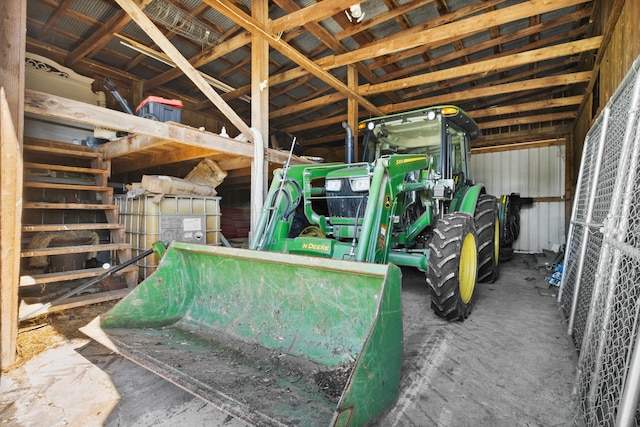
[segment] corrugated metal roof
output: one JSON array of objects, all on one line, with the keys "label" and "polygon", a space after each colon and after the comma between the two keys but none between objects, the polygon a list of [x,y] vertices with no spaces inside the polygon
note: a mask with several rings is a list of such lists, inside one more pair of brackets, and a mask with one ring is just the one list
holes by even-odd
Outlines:
[{"label": "corrugated metal roof", "polygon": [[[371,52],[360,59],[359,83],[374,87],[391,83],[398,78],[426,76],[435,69],[452,69],[468,63],[497,60],[516,51],[526,51],[536,39],[535,47],[557,45],[591,36],[588,14],[568,20],[565,24],[551,28],[543,25],[534,28],[535,23],[573,16],[575,12],[592,6],[594,1],[537,14],[535,8],[523,9],[532,14],[533,20],[527,17],[503,23],[499,12],[491,21],[483,20],[485,13],[492,9],[502,10],[523,5],[525,0],[445,0],[418,2],[406,0],[395,3],[379,0],[361,1],[360,6],[365,15],[361,23],[349,20],[344,10],[333,15],[321,13],[324,5],[316,0],[270,1],[270,19],[276,19],[303,7],[308,9],[327,33],[319,37],[312,33],[313,27],[295,24],[281,38],[305,56],[321,64],[335,60],[349,62],[349,52]],[[514,66],[495,73],[490,71],[473,75],[465,74],[452,80],[425,83],[419,80],[410,87],[393,88],[366,94],[366,98],[393,113],[407,100],[426,103],[438,95],[452,93],[461,94],[459,104],[473,108],[485,108],[499,99],[501,105],[524,103],[522,94],[511,92],[495,97],[483,94],[474,99],[469,89],[531,79],[559,70],[536,71],[549,63],[562,64],[564,73],[579,72],[577,63],[563,64],[568,54],[554,59]],[[104,0],[87,1],[75,0],[70,3],[53,3],[49,0],[28,0],[28,35],[38,53],[47,55],[48,48],[71,52],[96,33],[121,10],[115,2]],[[141,54],[122,45],[119,38],[107,36],[96,42],[95,48],[81,51],[71,61],[80,73],[91,74],[96,70],[83,61],[90,59],[100,64],[100,74],[112,70],[113,76],[122,78],[123,69],[136,79],[153,80],[171,68],[151,58],[137,59]],[[251,48],[249,44],[226,53],[198,68],[236,88],[246,87],[250,84]],[[313,98],[309,91],[317,88],[318,97],[336,91],[334,80],[314,78],[304,79],[283,82],[277,88],[287,88],[287,95],[272,99],[272,108],[284,107],[283,101],[296,106],[296,100]],[[230,39],[245,31],[242,21],[235,22],[213,7],[202,7],[202,0],[183,0],[174,3],[187,12],[198,9],[199,14],[194,18],[202,24],[229,33],[225,36]],[[336,104],[307,111],[303,108],[272,121],[271,127],[286,130],[295,122],[313,124],[318,116],[334,115]],[[201,97],[184,76],[173,76],[157,87],[145,85],[145,89],[174,96]],[[172,43],[189,59],[206,52],[212,47],[183,35],[171,36]],[[132,20],[117,32],[153,50],[159,50],[151,39]],[[300,66],[272,46],[270,53],[269,71],[276,74]],[[412,47],[411,55],[393,41],[407,33],[409,42],[423,36],[422,31],[430,31],[433,41],[426,37],[424,47]],[[319,121],[322,133],[342,134],[340,121],[331,125]],[[325,71],[346,83],[346,68],[342,65]],[[555,87],[540,89],[527,97],[541,99],[554,95]],[[250,15],[251,0],[242,0],[238,7]],[[586,81],[570,87],[573,93],[583,94]],[[416,6],[400,14],[396,13],[397,7]],[[567,35],[575,28],[584,29],[575,36]],[[360,113],[367,116],[371,113],[361,106]],[[54,4],[60,13],[53,19]],[[288,33],[297,35],[292,41],[287,39]],[[338,33],[341,39],[326,40]],[[549,124],[532,124],[532,129]],[[166,33],[171,33],[160,24],[156,24]],[[153,0],[161,4],[169,0]],[[39,33],[47,26],[47,34]],[[241,69],[236,69],[237,64],[244,64]],[[457,15],[448,15],[446,9]],[[441,41],[439,35],[448,36]],[[311,127],[308,132],[317,134]]]}]

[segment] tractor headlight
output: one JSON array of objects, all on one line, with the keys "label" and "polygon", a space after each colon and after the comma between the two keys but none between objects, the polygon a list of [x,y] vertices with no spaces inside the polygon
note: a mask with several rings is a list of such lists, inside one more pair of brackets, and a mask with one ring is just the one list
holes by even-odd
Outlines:
[{"label": "tractor headlight", "polygon": [[368,176],[366,176],[362,177],[350,178],[350,186],[352,191],[355,192],[362,192],[369,191],[370,185],[370,181]]},{"label": "tractor headlight", "polygon": [[326,191],[334,192],[338,192],[341,190],[341,186],[342,182],[340,179],[334,179],[332,180],[327,180],[325,186],[326,187]]}]

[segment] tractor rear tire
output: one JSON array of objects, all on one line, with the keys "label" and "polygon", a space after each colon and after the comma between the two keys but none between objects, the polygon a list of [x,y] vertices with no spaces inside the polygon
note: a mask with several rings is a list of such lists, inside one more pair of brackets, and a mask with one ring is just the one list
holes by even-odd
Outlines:
[{"label": "tractor rear tire", "polygon": [[465,320],[472,310],[473,294],[477,277],[477,240],[473,217],[464,213],[456,212],[445,215],[437,223],[429,247],[428,270],[426,274],[426,280],[430,290],[432,308],[437,315],[448,320]]},{"label": "tractor rear tire", "polygon": [[478,240],[478,281],[485,283],[493,283],[498,279],[499,273],[500,233],[500,228],[497,201],[495,197],[487,194],[481,194],[478,199],[474,215]]}]

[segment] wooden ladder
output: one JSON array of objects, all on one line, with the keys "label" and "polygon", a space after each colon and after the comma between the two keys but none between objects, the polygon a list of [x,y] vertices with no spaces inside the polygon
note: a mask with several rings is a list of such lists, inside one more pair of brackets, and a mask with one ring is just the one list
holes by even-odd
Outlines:
[{"label": "wooden ladder", "polygon": [[[118,223],[118,207],[113,200],[113,188],[108,186],[110,171],[110,162],[103,159],[103,155],[86,146],[33,139],[26,139],[24,146],[24,176],[22,245],[21,254],[22,262],[20,282],[21,294],[30,294],[33,299],[34,289],[39,288],[41,297],[47,300],[46,289],[55,295],[55,289],[64,283],[72,289],[83,284],[76,283],[79,279],[89,280],[106,272],[102,266],[96,265],[89,268],[71,261],[70,268],[51,268],[51,259],[63,260],[78,253],[81,260],[92,253],[96,255],[94,264],[102,264],[97,258],[107,256],[111,265],[120,265],[132,258],[131,246],[125,240],[124,226]],[[52,306],[45,313],[121,298],[138,284],[138,266],[132,265],[122,269],[107,280],[110,285],[91,288],[91,293],[71,297]],[[84,243],[77,239],[73,243],[73,237],[79,235],[85,238]],[[20,315],[29,310],[29,306],[22,305]],[[50,244],[54,239],[63,246]],[[36,266],[31,265],[36,258],[40,263]],[[44,260],[48,260],[46,266],[41,265]]]}]

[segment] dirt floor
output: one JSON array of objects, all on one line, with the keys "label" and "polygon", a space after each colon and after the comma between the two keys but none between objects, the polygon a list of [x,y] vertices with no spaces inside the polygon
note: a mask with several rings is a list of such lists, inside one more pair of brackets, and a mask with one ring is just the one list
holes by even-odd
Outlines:
[{"label": "dirt floor", "polygon": [[[538,269],[542,258],[531,255],[515,255],[513,259],[503,264],[500,278],[495,284],[478,284],[474,311],[465,322],[444,322],[432,313],[423,274],[410,269],[403,269],[403,307],[404,337],[402,375],[398,402],[375,426],[436,426],[440,427],[491,426],[572,426],[571,391],[577,355],[566,334],[566,328],[556,304],[555,289],[544,289],[544,269]],[[105,303],[42,317],[21,326],[18,341],[20,356],[18,365],[0,377],[0,424],[14,426],[244,426],[249,424],[231,416],[84,336],[78,329],[114,304]]]}]

